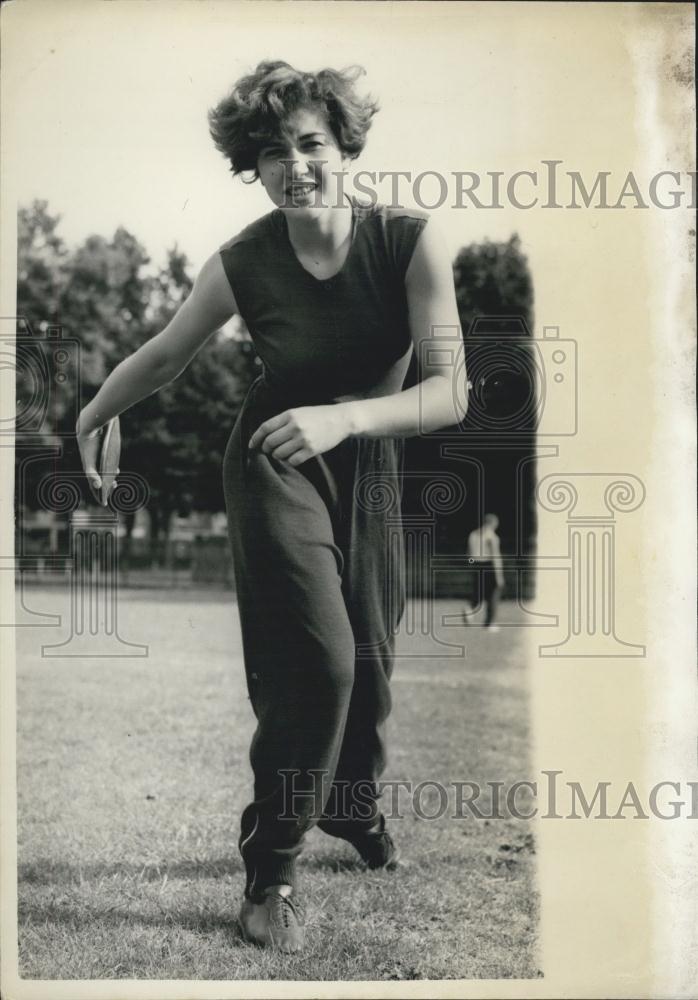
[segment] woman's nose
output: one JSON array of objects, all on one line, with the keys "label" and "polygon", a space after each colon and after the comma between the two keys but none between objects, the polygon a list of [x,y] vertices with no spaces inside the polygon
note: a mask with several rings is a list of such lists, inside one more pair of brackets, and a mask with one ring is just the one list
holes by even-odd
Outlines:
[{"label": "woman's nose", "polygon": [[294,150],[288,154],[288,175],[290,180],[296,180],[313,173],[313,158],[309,155],[300,151]]}]

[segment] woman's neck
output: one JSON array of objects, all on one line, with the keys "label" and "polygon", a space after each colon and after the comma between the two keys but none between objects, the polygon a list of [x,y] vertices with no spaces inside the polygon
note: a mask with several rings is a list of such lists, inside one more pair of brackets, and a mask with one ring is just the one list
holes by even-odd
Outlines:
[{"label": "woman's neck", "polygon": [[294,248],[301,253],[315,251],[326,254],[331,254],[339,250],[351,236],[353,221],[352,205],[346,198],[341,207],[329,207],[315,215],[306,215],[293,210],[284,212],[287,221],[289,237]]}]

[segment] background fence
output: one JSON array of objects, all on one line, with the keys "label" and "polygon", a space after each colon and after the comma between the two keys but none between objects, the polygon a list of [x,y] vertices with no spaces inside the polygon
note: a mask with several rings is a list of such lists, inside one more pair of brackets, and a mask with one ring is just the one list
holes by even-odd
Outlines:
[{"label": "background fence", "polygon": [[[201,533],[191,538],[173,538],[153,542],[150,538],[120,536],[118,551],[118,581],[121,586],[178,588],[209,587],[235,591],[233,563],[227,535]],[[70,534],[68,525],[41,527],[25,525],[21,537],[17,536],[17,580],[21,574],[25,582],[46,584],[62,583],[72,569]],[[410,559],[408,545],[406,563],[406,587],[408,596],[462,597],[477,603],[478,590],[477,575],[468,565],[464,553],[456,567],[430,575],[431,564],[428,559]],[[529,561],[522,557],[519,561],[509,557],[506,564],[504,597],[530,599],[534,593],[535,579]]]}]

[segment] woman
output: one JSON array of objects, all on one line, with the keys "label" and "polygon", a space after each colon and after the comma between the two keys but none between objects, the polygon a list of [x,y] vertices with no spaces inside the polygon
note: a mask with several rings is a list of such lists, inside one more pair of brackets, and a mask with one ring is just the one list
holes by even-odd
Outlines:
[{"label": "woman", "polygon": [[[403,608],[401,551],[394,543],[399,516],[399,439],[459,422],[464,415],[455,386],[452,340],[458,317],[449,256],[426,213],[357,203],[344,195],[342,182],[348,162],[360,154],[377,105],[353,89],[358,71],[302,73],[282,62],[264,62],[209,113],[211,135],[236,175],[251,170],[276,207],[222,246],[205,263],[188,298],[169,325],[118,366],[79,417],[78,435],[86,473],[96,485],[97,434],[109,419],[178,376],[209,337],[237,312],[245,320],[264,368],[252,386],[230,437],[223,464],[223,481],[235,570],[248,693],[258,722],[250,751],[255,794],[241,817],[239,845],[247,874],[240,921],[246,939],[292,952],[303,946],[304,929],[294,900],[295,866],[305,832],[313,825],[352,843],[369,867],[393,867],[398,854],[378,807],[377,781],[385,765],[385,721],[389,713],[393,639]],[[412,350],[433,336],[434,326],[449,327],[448,351],[422,352],[421,384],[402,390]],[[393,497],[392,511],[375,501],[374,487]]]}]

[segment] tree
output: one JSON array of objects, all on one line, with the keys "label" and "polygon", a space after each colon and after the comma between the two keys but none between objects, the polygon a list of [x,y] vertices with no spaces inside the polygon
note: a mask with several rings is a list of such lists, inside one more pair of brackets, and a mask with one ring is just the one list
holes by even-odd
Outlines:
[{"label": "tree", "polygon": [[[445,429],[452,436],[461,432],[464,450],[478,465],[445,460],[442,456],[440,433],[408,440],[406,448],[406,470],[437,473],[447,468],[462,478],[469,499],[460,511],[439,518],[437,546],[441,551],[463,551],[468,532],[477,525],[478,505],[473,498],[483,496],[486,509],[499,514],[504,550],[522,542],[526,552],[532,544],[533,520],[533,463],[527,465],[523,478],[524,495],[517,503],[517,470],[520,461],[530,454],[536,436],[530,410],[532,344],[530,335],[533,325],[533,281],[517,234],[504,242],[485,241],[464,246],[455,257],[453,268],[460,323],[463,332],[468,378],[473,382],[468,415],[460,428]],[[419,480],[406,477],[403,506],[407,513],[422,513]],[[521,502],[528,513],[524,539],[517,538]],[[413,369],[412,382],[418,378]]]},{"label": "tree", "polygon": [[[80,356],[70,376],[58,387],[48,378],[45,390],[55,392],[55,402],[45,408],[44,439],[47,444],[63,441],[62,469],[79,473],[82,467],[73,432],[78,411],[97,391],[117,364],[166,326],[192,289],[187,257],[175,247],[167,251],[165,265],[147,274],[150,259],[136,237],[120,226],[111,239],[93,234],[71,252],[57,233],[59,217],[51,215],[46,202],[37,201],[19,212],[18,309],[31,323],[39,342],[51,322],[61,325],[65,338],[76,341]],[[122,471],[140,473],[147,482],[154,544],[167,536],[172,512],[223,509],[221,466],[225,446],[247,388],[259,369],[250,340],[241,323],[234,325],[234,337],[218,331],[200,351],[180,377],[121,414],[123,445]],[[18,398],[32,390],[29,378],[17,371]],[[41,507],[34,487],[24,499],[30,508]],[[133,518],[126,518],[127,531],[133,526]]]},{"label": "tree", "polygon": [[45,329],[49,324],[58,322],[61,292],[68,274],[67,264],[69,256],[68,249],[56,231],[61,218],[48,212],[48,201],[36,199],[30,207],[20,207],[18,213],[17,245],[18,249],[17,295],[22,308],[17,311],[38,328],[42,323]]},{"label": "tree", "polygon": [[21,542],[24,510],[41,508],[37,486],[46,473],[46,462],[60,462],[61,444],[55,433],[57,424],[63,423],[72,409],[75,392],[74,352],[66,356],[71,363],[56,363],[56,340],[53,329],[60,321],[62,292],[69,275],[69,252],[58,232],[60,217],[50,212],[46,201],[37,199],[30,206],[19,208],[17,236],[17,305],[15,381],[16,394],[15,447],[15,507],[17,514],[17,539]]},{"label": "tree", "polygon": [[81,382],[88,399],[94,395],[109,373],[124,357],[133,352],[152,335],[151,310],[150,304],[153,293],[153,280],[142,272],[151,261],[145,250],[133,235],[120,226],[110,241],[100,235],[91,235],[75,251],[70,259],[69,278],[63,287],[60,304],[62,320],[81,344]]},{"label": "tree", "polygon": [[533,283],[527,260],[521,249],[520,238],[514,233],[507,242],[493,242],[486,240],[479,244],[473,243],[459,250],[453,265],[457,301],[462,329],[466,336],[474,321],[478,317],[509,316],[520,316],[530,331],[533,321]]},{"label": "tree", "polygon": [[[152,280],[143,272],[150,259],[136,238],[121,226],[111,239],[92,234],[72,252],[61,248],[60,258],[55,252],[49,261],[43,251],[43,286],[36,280],[18,285],[19,312],[29,316],[35,328],[45,331],[47,311],[61,328],[63,342],[72,348],[73,366],[64,382],[57,386],[50,379],[51,404],[48,411],[49,432],[62,446],[61,470],[74,475],[81,473],[81,461],[74,434],[76,420],[81,408],[95,395],[109,373],[122,358],[136,350],[152,334],[148,316]],[[48,214],[45,202],[34,202],[30,209],[20,212],[20,273],[35,274],[35,247],[59,245],[55,230],[56,219]],[[88,487],[83,483],[83,499],[92,500]],[[32,505],[41,506],[36,497]],[[50,240],[43,235],[47,229]]]}]

